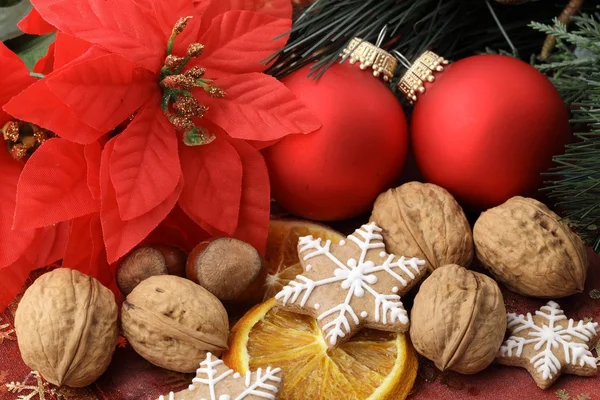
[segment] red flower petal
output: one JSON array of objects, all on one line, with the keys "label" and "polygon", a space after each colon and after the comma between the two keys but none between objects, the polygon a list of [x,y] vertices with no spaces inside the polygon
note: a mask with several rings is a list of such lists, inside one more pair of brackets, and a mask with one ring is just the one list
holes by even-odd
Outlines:
[{"label": "red flower petal", "polygon": [[33,155],[25,165],[20,177],[18,187],[14,226],[23,229],[30,229],[48,226],[94,212],[98,211],[100,205],[92,197],[87,184],[87,165],[84,155],[84,147],[73,143],[61,138],[55,138],[46,141]]},{"label": "red flower petal", "polygon": [[109,263],[113,263],[137,245],[158,226],[158,225],[173,209],[181,193],[183,186],[183,179],[179,178],[179,184],[174,192],[158,206],[149,212],[139,217],[124,222],[120,217],[114,188],[110,180],[109,167],[109,161],[112,156],[116,140],[110,140],[105,147],[102,156],[102,166],[100,174],[100,179],[102,191],[101,212],[101,217],[104,239]]},{"label": "red flower petal", "polygon": [[152,19],[131,0],[31,0],[34,6],[43,18],[63,32],[74,36],[94,44],[98,44],[109,51],[120,55],[151,71],[157,72],[160,67],[165,50],[164,44],[166,39],[158,27],[156,21]]},{"label": "red flower petal", "polygon": [[180,205],[195,223],[205,222],[217,229],[228,234],[233,234],[237,226],[240,206],[242,186],[242,163],[234,147],[225,139],[224,135],[219,135],[213,142],[207,145],[195,147],[180,146],[180,152],[181,164],[184,178],[186,183],[179,202]]},{"label": "red flower petal", "polygon": [[91,127],[105,132],[113,129],[136,111],[149,97],[155,81],[153,75],[147,71],[137,67],[132,62],[120,56],[113,54],[106,54],[93,59],[67,66],[60,71],[51,75],[47,79],[47,84],[51,91],[76,113],[80,120]]},{"label": "red flower petal", "polygon": [[193,18],[188,21],[186,28],[182,33],[178,35],[173,48],[173,54],[183,56],[186,54],[187,46],[191,43],[198,41],[201,21],[200,16],[191,1],[176,1],[134,0],[138,3],[142,3],[142,6],[153,11],[153,16],[158,22],[158,24],[163,33],[165,46],[175,24],[180,18],[189,16]]},{"label": "red flower petal", "polygon": [[24,256],[14,263],[7,267],[0,269],[0,312],[3,312],[8,305],[13,301],[15,297],[19,294],[31,271],[36,268],[34,264]]},{"label": "red flower petal", "polygon": [[248,143],[258,150],[262,150],[266,148],[270,147],[280,141],[278,140],[274,140],[270,141],[247,141],[247,143]]},{"label": "red flower petal", "polygon": [[213,19],[226,12],[234,10],[242,10],[258,12],[280,18],[286,18],[291,20],[292,16],[292,2],[288,0],[271,0],[267,1],[263,0],[207,0],[205,1],[196,1],[195,5],[198,11],[202,16],[202,28],[201,33],[204,33],[209,27]]},{"label": "red flower petal", "polygon": [[230,140],[231,144],[234,146],[242,161],[243,169],[242,194],[240,211],[238,225],[233,237],[244,241],[251,244],[264,255],[266,248],[267,238],[269,230],[270,210],[271,201],[269,176],[266,164],[261,154],[249,144],[240,140]]},{"label": "red flower petal", "polygon": [[[29,70],[16,54],[15,54],[2,43],[0,41],[0,106],[6,104],[9,100],[35,82],[37,80],[30,76]],[[0,109],[0,128],[12,118]]]},{"label": "red flower petal", "polygon": [[0,226],[0,268],[8,266],[16,262],[27,251],[28,247],[34,239],[36,233],[32,230],[18,231],[12,229],[16,201],[17,185],[22,168],[22,164],[12,159],[8,152],[5,149],[6,143],[0,138]]},{"label": "red flower petal", "polygon": [[188,215],[177,205],[167,217],[161,223],[140,245],[160,243],[178,247],[189,252],[198,244],[205,240],[209,239],[210,235],[190,219]]},{"label": "red flower petal", "polygon": [[36,251],[37,255],[37,260],[35,264],[38,267],[44,267],[61,260],[64,256],[66,248],[69,238],[69,234],[71,226],[71,221],[68,221],[49,227],[37,229],[39,238],[41,238],[39,247]]},{"label": "red flower petal", "polygon": [[62,32],[57,32],[55,42],[54,40],[55,51],[54,71],[66,65],[80,57],[89,50],[92,46],[90,43]]},{"label": "red flower petal", "polygon": [[70,232],[69,240],[62,264],[65,267],[75,269],[81,272],[92,276],[99,280],[102,284],[112,290],[116,297],[120,294],[115,281],[116,271],[118,264],[109,265],[107,261],[106,253],[103,240],[102,228],[99,214],[91,214],[74,220]]},{"label": "red flower petal", "polygon": [[23,32],[28,34],[35,35],[44,35],[53,32],[57,29],[44,20],[36,9],[32,8],[29,14],[19,21],[18,26]]},{"label": "red flower petal", "polygon": [[38,60],[34,66],[33,70],[34,72],[46,75],[51,73],[53,69],[55,56],[55,42],[52,42],[48,48],[47,53]]},{"label": "red flower petal", "polygon": [[281,138],[289,134],[308,133],[320,128],[320,124],[314,114],[301,103],[290,90],[273,77],[257,73],[252,73],[226,77],[215,81],[216,85],[225,90],[226,94],[225,98],[220,99],[203,96],[200,102],[208,105],[210,109],[205,118],[224,129],[231,137],[248,140],[270,141]]},{"label": "red flower petal", "polygon": [[102,148],[98,142],[87,145],[84,146],[84,155],[87,167],[87,184],[92,196],[95,200],[100,200],[101,197],[100,180],[99,176],[100,172],[100,167]]},{"label": "red flower petal", "polygon": [[158,206],[173,193],[178,184],[181,173],[178,151],[178,140],[173,126],[160,109],[158,96],[155,96],[135,118],[125,131],[116,137],[114,148],[110,161],[110,177],[115,191],[121,220],[129,220],[142,216]]},{"label": "red flower petal", "polygon": [[94,142],[104,134],[104,133],[85,124],[78,119],[75,113],[50,91],[46,84],[46,80],[44,79],[35,83],[15,97],[4,106],[4,110],[8,113],[19,119],[30,122],[56,133],[59,133],[61,137],[77,143],[86,144]]},{"label": "red flower petal", "polygon": [[69,235],[69,240],[65,252],[62,265],[93,276],[98,277],[100,270],[108,266],[105,255],[103,238],[99,214],[94,213],[76,219],[72,222]]},{"label": "red flower petal", "polygon": [[229,75],[253,72],[262,72],[268,67],[262,61],[285,45],[287,41],[287,35],[276,40],[272,39],[291,30],[291,19],[283,19],[260,13],[245,11],[232,11],[223,14],[213,19],[210,27],[200,41],[207,47],[199,63],[207,70],[207,78],[217,78]]},{"label": "red flower petal", "polygon": [[27,249],[17,261],[10,265],[4,268],[0,268],[0,313],[11,302],[21,290],[28,277],[32,270],[43,267],[59,260],[63,256],[68,237],[70,223],[65,223],[47,228],[41,228],[31,232],[35,232],[35,237]]}]

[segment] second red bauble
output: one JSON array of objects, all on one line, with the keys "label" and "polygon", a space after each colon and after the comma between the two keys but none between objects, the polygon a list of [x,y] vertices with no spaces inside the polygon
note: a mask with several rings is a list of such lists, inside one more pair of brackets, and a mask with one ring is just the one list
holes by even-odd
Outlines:
[{"label": "second red bauble", "polygon": [[296,215],[314,220],[331,221],[352,218],[368,211],[379,194],[395,183],[401,173],[406,157],[408,143],[407,124],[402,108],[397,99],[387,86],[367,71],[363,71],[356,65],[346,63],[333,65],[318,81],[306,77],[310,71],[307,67],[295,72],[282,81],[320,119],[322,126],[318,131],[305,135],[296,135],[287,137],[264,152],[271,178],[272,193],[275,200]]},{"label": "second red bauble", "polygon": [[443,187],[453,193],[462,204],[474,209],[482,209],[499,205],[515,195],[533,195],[543,182],[541,174],[552,165],[552,157],[563,152],[571,137],[567,110],[557,91],[547,78],[530,65],[507,56],[491,55],[481,55],[467,58],[450,65],[442,72],[435,75],[436,81],[426,85],[426,92],[418,96],[411,122],[411,138],[416,161],[424,177],[427,181]]}]

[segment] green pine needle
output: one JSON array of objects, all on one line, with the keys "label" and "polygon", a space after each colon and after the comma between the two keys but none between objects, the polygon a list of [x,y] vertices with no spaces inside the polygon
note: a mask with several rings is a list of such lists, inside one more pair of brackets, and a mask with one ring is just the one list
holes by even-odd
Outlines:
[{"label": "green pine needle", "polygon": [[[500,50],[512,50],[489,10],[484,0],[473,1],[459,0],[317,0],[313,5],[296,14],[297,18],[291,33],[291,38],[286,47],[271,57],[268,61],[277,60],[269,72],[280,79],[306,65],[311,65],[311,76],[317,78],[339,59],[339,54],[353,37],[360,37],[374,43],[384,26],[388,26],[388,36],[381,47],[389,51],[397,50],[409,60],[414,60],[425,50],[430,49],[450,60],[456,59],[482,52],[487,47]],[[504,6],[491,2],[500,23],[519,54],[527,56],[539,50],[545,36],[530,29],[527,25],[532,19],[549,22],[564,6],[564,0],[549,0],[542,2],[533,2],[516,7]],[[403,74],[400,67],[397,75]]]},{"label": "green pine needle", "polygon": [[551,198],[556,199],[556,205],[568,221],[593,248],[596,253],[600,253],[600,22],[600,14],[583,14],[572,19],[573,27],[567,32],[567,27],[555,20],[555,26],[537,23],[531,23],[532,28],[556,37],[558,42],[557,49],[547,63],[538,65],[539,69],[550,75],[553,82],[573,110],[572,124],[578,132],[574,143],[567,146],[565,154],[555,157],[557,167],[548,175],[555,179],[548,182],[546,188]]}]

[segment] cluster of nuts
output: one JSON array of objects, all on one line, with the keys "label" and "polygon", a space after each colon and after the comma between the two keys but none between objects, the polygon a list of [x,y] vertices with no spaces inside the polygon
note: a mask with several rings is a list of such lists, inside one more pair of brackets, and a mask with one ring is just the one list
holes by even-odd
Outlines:
[{"label": "cluster of nuts", "polygon": [[[229,331],[228,315],[221,301],[238,302],[259,295],[265,275],[261,256],[251,245],[235,239],[219,238],[199,244],[189,256],[179,249],[160,245],[136,248],[123,260],[117,272],[117,284],[126,297],[121,310],[121,325],[124,334],[135,351],[151,363],[164,368],[181,372],[194,372],[209,351],[216,356],[226,350]],[[16,312],[15,323],[19,346],[24,362],[53,384],[80,387],[89,385],[105,372],[109,365],[118,339],[118,307],[113,293],[92,277],[67,268],[60,268],[41,276],[25,293]]]},{"label": "cluster of nuts", "polygon": [[[472,232],[464,212],[448,191],[434,185],[413,182],[379,195],[370,220],[382,228],[386,246],[393,253],[415,256],[426,260],[430,275],[420,286],[411,314],[410,336],[417,351],[434,362],[438,368],[469,374],[483,370],[493,361],[502,343],[507,322],[503,296],[495,280],[485,275],[468,270],[475,254],[492,276],[511,290],[526,296],[545,298],[560,298],[582,291],[588,266],[585,245],[556,214],[536,200],[517,197],[483,213],[477,221]],[[201,243],[187,256],[181,250],[164,246],[141,247],[130,253],[122,262],[117,272],[117,284],[126,297],[121,314],[123,332],[136,352],[153,364],[179,372],[193,372],[209,351],[217,355],[227,349],[228,317],[222,302],[239,302],[258,299],[265,279],[265,270],[261,256],[252,246],[235,239],[220,238]],[[118,309],[112,293],[92,277],[62,267],[40,277],[25,293],[16,313],[15,323],[19,345],[25,363],[54,385],[86,386],[98,378],[108,368],[118,337]]]},{"label": "cluster of nuts", "polygon": [[431,275],[421,284],[412,309],[410,335],[416,350],[442,370],[448,369],[469,375],[487,368],[494,359],[503,341],[507,323],[503,296],[495,280],[485,275],[469,270],[474,253],[495,279],[514,292],[530,297],[557,298],[568,296],[583,290],[588,264],[584,243],[560,218],[543,204],[531,198],[516,197],[499,206],[482,213],[476,223],[472,232],[464,212],[448,191],[434,185],[412,182],[379,195],[370,219],[383,228],[386,247],[392,252],[426,259]]}]

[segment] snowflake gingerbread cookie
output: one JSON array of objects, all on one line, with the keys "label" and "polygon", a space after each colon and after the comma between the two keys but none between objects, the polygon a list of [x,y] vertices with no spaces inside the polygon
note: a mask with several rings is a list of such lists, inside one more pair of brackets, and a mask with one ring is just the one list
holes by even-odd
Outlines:
[{"label": "snowflake gingerbread cookie", "polygon": [[526,368],[530,373],[539,387],[545,389],[549,387],[557,380],[561,373],[567,373],[582,376],[591,376],[597,373],[597,360],[589,350],[600,337],[597,322],[591,322],[575,321],[566,317],[563,311],[557,303],[550,301],[532,316],[530,312],[526,315],[508,314],[508,326],[511,336],[503,343],[496,359],[501,364]]},{"label": "snowflake gingerbread cookie", "polygon": [[219,359],[214,359],[211,353],[207,353],[206,359],[202,361],[196,375],[188,389],[176,393],[170,392],[168,396],[160,396],[158,400],[266,400],[278,400],[282,382],[282,369],[269,367],[264,370],[258,369],[255,373],[249,372],[244,376],[230,369]]},{"label": "snowflake gingerbread cookie", "polygon": [[300,238],[298,247],[299,257],[304,270],[303,274],[299,275],[275,296],[280,308],[315,317],[323,333],[329,348],[335,347],[351,337],[363,327],[394,332],[406,332],[409,327],[408,315],[399,297],[409,291],[426,273],[425,260],[401,257],[386,253],[381,230],[374,222],[363,226],[338,244],[310,236]]}]

